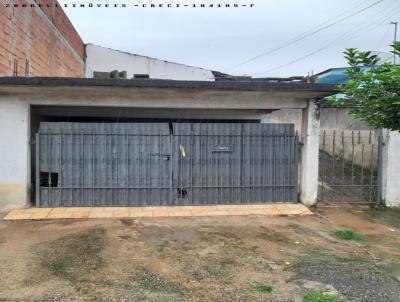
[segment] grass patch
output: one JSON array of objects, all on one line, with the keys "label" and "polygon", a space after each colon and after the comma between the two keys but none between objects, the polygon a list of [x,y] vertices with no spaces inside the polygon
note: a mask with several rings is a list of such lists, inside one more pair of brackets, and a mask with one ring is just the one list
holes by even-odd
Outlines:
[{"label": "grass patch", "polygon": [[255,284],[257,285],[253,285],[252,288],[254,290],[261,293],[271,293],[273,291],[273,287],[269,285],[261,284]]},{"label": "grass patch", "polygon": [[306,302],[342,302],[342,300],[338,297],[333,295],[325,294],[322,292],[312,291],[314,292],[310,292],[305,296],[303,301]]},{"label": "grass patch", "polygon": [[349,230],[342,229],[344,230],[335,230],[334,235],[339,238],[346,240],[349,240],[358,241],[362,240],[362,236],[357,233],[353,231]]}]

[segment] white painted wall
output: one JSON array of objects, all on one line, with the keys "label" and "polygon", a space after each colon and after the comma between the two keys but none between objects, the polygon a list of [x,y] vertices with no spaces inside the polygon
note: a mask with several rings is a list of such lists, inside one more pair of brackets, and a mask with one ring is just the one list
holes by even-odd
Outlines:
[{"label": "white painted wall", "polygon": [[385,145],[383,149],[383,167],[382,171],[383,199],[387,207],[400,207],[400,183],[399,179],[400,175],[400,132],[396,131],[391,131],[383,130],[384,137],[388,137],[385,141]]},{"label": "white painted wall", "polygon": [[28,195],[30,179],[29,158],[29,106],[25,101],[21,101],[16,98],[2,98],[0,101],[0,189],[0,211],[8,210],[14,208],[22,208],[28,206]]},{"label": "white painted wall", "polygon": [[303,145],[301,149],[300,188],[300,201],[307,206],[312,206],[317,202],[318,192],[318,180],[319,158],[319,144],[320,122],[320,118],[317,106],[312,99],[308,103],[308,109],[303,109],[302,128],[302,141]]},{"label": "white painted wall", "polygon": [[128,53],[99,46],[90,44],[86,45],[86,69],[85,74],[87,78],[93,78],[93,71],[110,72],[114,70],[127,71],[128,79],[133,78],[133,74],[149,74],[150,78],[155,79],[185,80],[192,81],[214,81],[215,79],[211,71],[204,69],[176,63],[169,62],[153,58]]}]

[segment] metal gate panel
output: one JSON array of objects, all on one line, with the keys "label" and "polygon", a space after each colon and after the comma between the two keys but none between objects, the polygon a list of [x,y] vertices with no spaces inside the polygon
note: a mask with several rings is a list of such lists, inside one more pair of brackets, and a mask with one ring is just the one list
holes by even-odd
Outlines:
[{"label": "metal gate panel", "polygon": [[39,132],[36,137],[36,199],[40,207],[53,206],[109,206],[132,205],[154,205],[167,204],[170,199],[171,164],[170,160],[171,150],[169,127],[168,123],[41,123]]},{"label": "metal gate panel", "polygon": [[241,202],[236,196],[240,191],[240,177],[238,173],[240,168],[241,138],[241,130],[242,124],[236,123],[177,123],[172,125],[174,130],[173,141],[173,149],[178,154],[174,158],[173,191],[177,192],[174,197],[173,204],[232,204]]},{"label": "metal gate panel", "polygon": [[213,123],[95,123],[45,123],[40,124],[39,132],[36,137],[36,204],[41,207],[76,206],[129,206],[152,205],[229,204],[279,202],[297,202],[297,165],[298,139],[294,132],[294,126],[283,124]]},{"label": "metal gate panel", "polygon": [[172,147],[173,153],[178,155],[174,157],[173,166],[173,178],[174,204],[232,204],[278,202],[297,202],[297,162],[298,140],[294,132],[294,125],[288,124],[214,123],[210,124],[196,123],[177,123],[173,125],[174,131]]}]

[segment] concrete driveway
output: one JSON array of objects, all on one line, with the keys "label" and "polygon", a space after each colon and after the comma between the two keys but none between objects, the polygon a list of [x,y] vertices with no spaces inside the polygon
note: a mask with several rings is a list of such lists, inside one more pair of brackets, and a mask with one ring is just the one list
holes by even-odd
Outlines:
[{"label": "concrete driveway", "polygon": [[[299,217],[218,217],[111,219],[55,221],[0,222],[0,301],[237,301],[303,301],[305,295],[312,291],[319,291],[337,296],[345,301],[399,302],[400,292],[400,210],[319,209],[315,216]],[[357,242],[340,239],[332,235],[335,229],[347,228],[362,235],[362,240]]]}]

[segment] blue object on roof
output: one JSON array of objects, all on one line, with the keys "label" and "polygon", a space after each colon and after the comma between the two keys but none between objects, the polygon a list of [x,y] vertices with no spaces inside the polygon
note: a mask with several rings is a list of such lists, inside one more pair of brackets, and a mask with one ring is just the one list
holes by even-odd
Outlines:
[{"label": "blue object on roof", "polygon": [[346,73],[347,68],[333,68],[316,75],[316,82],[319,83],[325,83],[342,84],[347,83],[348,79],[348,77]]},{"label": "blue object on roof", "polygon": [[[345,70],[349,69],[345,67],[343,68],[332,68],[315,75],[315,81],[318,83],[341,84],[344,84],[348,82],[348,77]],[[362,67],[362,70],[367,71],[371,68],[369,67]]]}]

